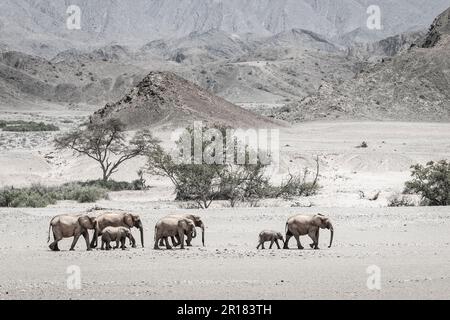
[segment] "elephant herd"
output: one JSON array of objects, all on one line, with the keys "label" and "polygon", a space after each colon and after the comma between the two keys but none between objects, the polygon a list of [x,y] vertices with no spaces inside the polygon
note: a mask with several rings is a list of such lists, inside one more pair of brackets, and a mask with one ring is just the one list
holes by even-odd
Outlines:
[{"label": "elephant herd", "polygon": [[[141,244],[144,248],[144,237],[143,224],[139,215],[122,212],[107,212],[94,217],[85,214],[75,215],[60,215],[53,218],[50,222],[48,233],[48,242],[50,242],[50,232],[52,231],[54,240],[48,247],[53,251],[59,251],[58,242],[65,238],[74,238],[70,250],[73,251],[80,237],[84,237],[88,251],[98,247],[98,238],[101,237],[101,250],[112,250],[111,242],[116,244],[114,248],[126,249],[125,243],[128,238],[131,246],[136,249],[136,241],[131,232],[131,228],[137,228],[140,232]],[[289,249],[288,244],[292,236],[296,239],[298,249],[304,249],[300,241],[300,236],[309,236],[314,242],[310,245],[312,249],[318,249],[319,235],[319,229],[330,229],[331,235],[329,247],[332,245],[334,232],[333,226],[329,218],[319,214],[313,216],[299,215],[289,218],[286,224],[286,240],[280,232],[266,230],[260,233],[257,249],[264,248],[264,242],[270,242],[270,249],[275,243],[280,250],[281,248],[278,241],[282,241],[284,249]],[[200,216],[189,214],[172,214],[161,219],[155,224],[154,243],[154,249],[159,250],[161,245],[169,249],[176,247],[185,248],[185,241],[187,246],[192,246],[191,242],[197,235],[196,228],[202,228],[202,244],[205,245],[205,226]],[[89,230],[94,230],[91,243],[89,239]]]}]

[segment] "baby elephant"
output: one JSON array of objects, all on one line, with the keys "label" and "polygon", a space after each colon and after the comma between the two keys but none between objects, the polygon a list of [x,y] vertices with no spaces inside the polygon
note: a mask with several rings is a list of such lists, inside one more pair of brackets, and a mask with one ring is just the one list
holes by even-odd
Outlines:
[{"label": "baby elephant", "polygon": [[101,250],[105,250],[105,243],[106,245],[106,250],[111,250],[110,241],[115,241],[117,245],[113,248],[115,249],[119,248],[119,244],[120,242],[120,247],[123,251],[124,250],[126,249],[125,245],[126,239],[127,237],[131,242],[132,237],[131,233],[129,229],[125,227],[108,227],[102,230],[102,236],[101,240],[102,240]]},{"label": "baby elephant", "polygon": [[264,250],[265,249],[264,244],[264,243],[269,241],[271,242],[270,247],[271,250],[272,248],[274,243],[276,244],[278,249],[281,249],[278,240],[281,240],[283,244],[284,243],[284,239],[282,233],[273,231],[265,230],[260,233],[259,238],[259,244],[257,247],[258,250],[260,247]]}]

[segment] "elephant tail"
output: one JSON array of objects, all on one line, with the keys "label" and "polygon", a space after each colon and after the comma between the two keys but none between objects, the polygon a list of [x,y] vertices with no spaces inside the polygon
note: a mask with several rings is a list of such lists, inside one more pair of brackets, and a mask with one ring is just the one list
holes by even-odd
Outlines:
[{"label": "elephant tail", "polygon": [[289,223],[287,222],[285,226],[285,233],[287,234],[289,230]]},{"label": "elephant tail", "polygon": [[52,226],[52,222],[50,222],[49,225],[48,234],[48,238],[47,243],[50,242],[50,233]]}]

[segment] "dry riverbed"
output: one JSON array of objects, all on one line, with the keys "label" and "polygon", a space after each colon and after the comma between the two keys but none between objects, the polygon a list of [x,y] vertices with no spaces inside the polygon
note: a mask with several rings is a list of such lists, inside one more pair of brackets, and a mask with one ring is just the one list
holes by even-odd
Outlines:
[{"label": "dry riverbed", "polygon": [[[450,277],[450,217],[448,208],[302,208],[213,209],[199,212],[206,223],[206,248],[200,247],[198,239],[194,241],[195,246],[186,250],[153,251],[153,228],[156,220],[174,210],[151,210],[138,205],[128,208],[142,215],[145,226],[146,248],[108,252],[99,251],[87,252],[81,238],[75,252],[68,252],[70,240],[63,241],[60,246],[63,251],[58,253],[49,251],[46,241],[49,220],[55,214],[81,212],[86,208],[75,204],[71,209],[57,207],[44,209],[0,209],[0,299],[233,299],[395,299],[449,299]],[[292,250],[256,250],[258,232],[268,228],[283,231],[287,217],[299,213],[313,214],[319,212],[328,215],[333,219],[336,232],[334,246],[328,250],[329,231],[321,231],[321,251],[295,250],[295,240],[290,243]],[[380,268],[381,290],[369,290],[367,268],[374,265]],[[81,272],[81,289],[70,290],[66,283],[72,284],[70,266],[79,267]],[[303,245],[311,243],[309,238],[302,238]]]}]

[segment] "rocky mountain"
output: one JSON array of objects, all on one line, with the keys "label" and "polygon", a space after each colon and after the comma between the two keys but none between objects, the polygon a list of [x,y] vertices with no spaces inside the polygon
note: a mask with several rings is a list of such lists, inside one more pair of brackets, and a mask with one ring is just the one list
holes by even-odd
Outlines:
[{"label": "rocky mountain", "polygon": [[427,48],[434,47],[439,41],[442,37],[450,34],[450,8],[436,18],[429,30],[428,34],[424,39],[421,44],[422,47]]},{"label": "rocky mountain", "polygon": [[[71,0],[1,0],[0,5],[0,43],[4,44],[9,51],[20,51],[49,58],[62,51],[74,48],[81,49],[91,49],[107,45],[113,42],[123,45],[141,46],[153,40],[182,38],[192,33],[204,33],[210,30],[217,30],[240,35],[250,33],[262,36],[268,36],[294,29],[308,30],[336,41],[357,41],[378,40],[401,33],[420,29],[427,26],[434,17],[448,7],[448,0],[433,0],[424,5],[422,0],[273,0],[184,0],[180,1],[164,0]],[[380,5],[383,23],[383,30],[368,30],[366,25],[368,7],[373,4]],[[81,30],[66,29],[67,11],[69,5],[78,5],[81,10]]]},{"label": "rocky mountain", "polygon": [[408,50],[392,57],[383,59],[380,63],[367,66],[351,80],[345,81],[339,85],[324,84],[317,93],[281,109],[274,110],[274,116],[281,119],[293,121],[300,121],[318,119],[369,119],[392,120],[422,120],[445,121],[450,120],[450,92],[449,88],[450,78],[450,54],[449,9],[439,16],[432,25],[428,34]]},{"label": "rocky mountain", "polygon": [[242,128],[253,127],[266,127],[276,125],[274,121],[241,108],[229,102],[170,72],[151,72],[134,88],[116,103],[108,104],[94,114],[92,120],[96,121],[111,117],[119,119],[131,129],[160,126],[172,127],[179,126],[187,126],[194,121],[202,121],[206,124],[218,123]]},{"label": "rocky mountain", "polygon": [[0,52],[0,104],[26,105],[30,101],[38,102],[73,103],[83,103],[92,104],[103,103],[120,97],[133,85],[142,79],[143,75],[140,68],[120,63],[116,63],[107,59],[95,52],[91,55],[80,54],[72,52],[65,52],[53,60],[51,60],[14,51]]}]

